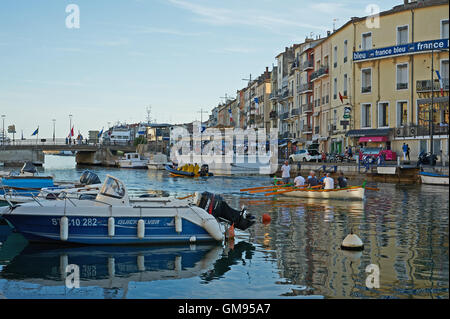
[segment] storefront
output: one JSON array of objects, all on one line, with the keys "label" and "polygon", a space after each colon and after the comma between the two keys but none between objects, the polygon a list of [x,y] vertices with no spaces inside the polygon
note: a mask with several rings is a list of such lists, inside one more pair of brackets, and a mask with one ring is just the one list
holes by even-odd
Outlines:
[{"label": "storefront", "polygon": [[363,129],[349,130],[345,135],[350,138],[353,142],[350,142],[351,146],[367,147],[375,147],[384,149],[389,150],[391,149],[391,141],[390,136],[392,129],[386,128],[388,129]]}]

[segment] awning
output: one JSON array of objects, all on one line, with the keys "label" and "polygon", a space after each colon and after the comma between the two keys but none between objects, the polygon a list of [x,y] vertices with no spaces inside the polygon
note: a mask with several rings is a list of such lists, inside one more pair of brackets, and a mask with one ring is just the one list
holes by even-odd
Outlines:
[{"label": "awning", "polygon": [[364,142],[386,142],[388,140],[387,136],[369,136],[364,137],[360,137],[359,139],[359,143]]}]

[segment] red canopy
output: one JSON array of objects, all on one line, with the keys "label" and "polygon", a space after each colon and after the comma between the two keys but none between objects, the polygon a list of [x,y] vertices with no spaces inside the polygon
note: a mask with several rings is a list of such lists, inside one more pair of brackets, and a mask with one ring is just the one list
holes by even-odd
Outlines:
[{"label": "red canopy", "polygon": [[360,137],[359,142],[386,142],[388,140],[387,136],[375,136],[371,137]]}]

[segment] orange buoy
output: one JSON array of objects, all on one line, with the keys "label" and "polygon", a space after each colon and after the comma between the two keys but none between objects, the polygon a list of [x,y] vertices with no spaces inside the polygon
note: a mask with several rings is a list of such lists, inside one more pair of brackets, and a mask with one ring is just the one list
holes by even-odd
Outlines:
[{"label": "orange buoy", "polygon": [[263,214],[262,217],[262,223],[266,225],[270,223],[271,221],[271,217],[267,214]]}]

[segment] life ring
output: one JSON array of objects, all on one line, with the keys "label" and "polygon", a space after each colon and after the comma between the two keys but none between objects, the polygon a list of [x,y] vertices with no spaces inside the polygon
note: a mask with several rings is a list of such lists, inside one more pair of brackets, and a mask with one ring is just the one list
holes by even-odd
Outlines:
[{"label": "life ring", "polygon": [[410,131],[412,135],[415,135],[415,129],[413,128],[412,127]]},{"label": "life ring", "polygon": [[400,129],[397,129],[396,134],[399,135],[400,135],[401,131]]}]

